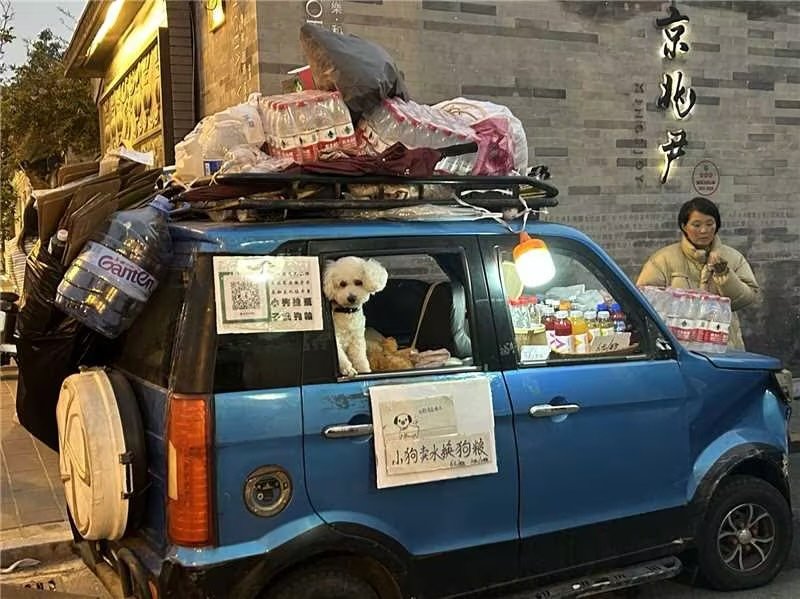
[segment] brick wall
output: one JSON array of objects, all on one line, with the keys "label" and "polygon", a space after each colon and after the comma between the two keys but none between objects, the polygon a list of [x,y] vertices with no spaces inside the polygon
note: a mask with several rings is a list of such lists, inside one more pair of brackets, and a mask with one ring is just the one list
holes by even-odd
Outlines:
[{"label": "brick wall", "polygon": [[257,2],[250,0],[228,0],[225,4],[225,23],[215,31],[210,31],[209,24],[210,15],[205,2],[191,2],[196,25],[198,54],[197,74],[199,95],[199,112],[201,117],[214,113],[246,100],[248,94],[258,89],[258,61],[256,24]]},{"label": "brick wall", "polygon": [[[650,252],[679,238],[675,223],[678,205],[695,194],[691,181],[694,168],[703,159],[714,161],[721,175],[718,190],[710,197],[719,203],[723,220],[722,239],[748,257],[764,290],[765,304],[742,314],[748,348],[782,357],[800,374],[800,169],[800,2],[677,2],[678,9],[690,18],[689,51],[672,62],[662,60],[663,33],[654,26],[655,19],[667,15],[665,2],[518,1],[500,2],[394,1],[343,2],[344,31],[371,39],[385,46],[396,59],[416,100],[431,103],[460,95],[492,100],[509,106],[526,126],[532,163],[548,163],[561,193],[561,205],[548,218],[579,226],[599,242],[633,278]],[[264,93],[276,93],[285,70],[304,64],[298,39],[305,1],[258,2],[259,60],[260,84]],[[690,118],[679,123],[670,112],[656,109],[663,72],[682,68],[698,98]],[[663,186],[659,181],[663,160],[659,146],[667,141],[666,131],[682,127],[688,136],[686,154],[673,164],[670,180]]]}]

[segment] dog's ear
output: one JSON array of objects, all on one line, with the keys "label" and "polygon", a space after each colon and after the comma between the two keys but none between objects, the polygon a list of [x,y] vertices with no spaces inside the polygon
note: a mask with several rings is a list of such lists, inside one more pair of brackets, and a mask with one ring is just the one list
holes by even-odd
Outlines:
[{"label": "dog's ear", "polygon": [[328,260],[325,264],[322,279],[322,290],[327,299],[332,300],[335,294],[335,282],[334,271],[335,273],[336,262]]},{"label": "dog's ear", "polygon": [[367,291],[371,293],[375,293],[384,289],[388,280],[388,274],[385,268],[377,261],[373,259],[365,260],[363,267],[364,277],[364,286]]}]

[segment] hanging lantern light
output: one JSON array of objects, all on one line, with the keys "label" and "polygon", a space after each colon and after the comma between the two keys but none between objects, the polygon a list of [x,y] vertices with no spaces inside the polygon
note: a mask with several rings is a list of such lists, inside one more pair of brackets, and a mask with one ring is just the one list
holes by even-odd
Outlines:
[{"label": "hanging lantern light", "polygon": [[521,280],[526,287],[537,287],[549,282],[555,275],[556,269],[551,255],[544,241],[530,237],[526,232],[521,232],[520,237],[520,243],[513,249],[513,257],[517,272]]}]

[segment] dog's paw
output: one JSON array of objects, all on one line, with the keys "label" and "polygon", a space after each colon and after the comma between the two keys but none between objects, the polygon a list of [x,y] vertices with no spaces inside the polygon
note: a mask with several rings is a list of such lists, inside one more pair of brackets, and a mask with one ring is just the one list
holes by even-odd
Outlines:
[{"label": "dog's paw", "polygon": [[347,377],[354,377],[358,375],[358,371],[352,366],[347,366],[349,367],[343,367],[340,369],[342,376]]}]

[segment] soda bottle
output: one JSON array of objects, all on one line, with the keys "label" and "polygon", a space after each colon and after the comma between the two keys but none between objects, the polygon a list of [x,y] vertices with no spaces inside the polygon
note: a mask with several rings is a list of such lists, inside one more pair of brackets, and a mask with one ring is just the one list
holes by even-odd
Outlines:
[{"label": "soda bottle", "polygon": [[542,323],[545,328],[545,336],[549,347],[553,348],[555,344],[555,313],[551,305],[545,305],[542,310]]},{"label": "soda bottle", "polygon": [[578,310],[574,310],[569,313],[569,319],[572,330],[573,352],[581,354],[588,353],[588,326],[582,311]]},{"label": "soda bottle", "polygon": [[568,318],[568,311],[560,310],[555,314],[554,331],[554,345],[550,348],[560,353],[572,353],[573,347],[572,330],[572,326]]},{"label": "soda bottle", "polygon": [[588,334],[588,341],[590,345],[592,340],[593,339],[600,336],[600,330],[599,323],[597,319],[597,312],[593,310],[589,310],[584,312],[584,318],[587,324]]},{"label": "soda bottle", "polygon": [[627,325],[624,313],[622,311],[621,306],[617,303],[613,303],[611,306],[611,312],[610,316],[614,327],[615,332],[625,332],[627,329]]},{"label": "soda bottle", "polygon": [[56,234],[51,237],[48,246],[48,250],[52,257],[61,262],[66,246],[66,243],[68,239],[68,231],[65,229],[59,229]]},{"label": "soda bottle", "polygon": [[607,310],[602,310],[597,313],[597,323],[599,331],[601,336],[613,335],[615,331],[614,324],[611,319],[610,314]]},{"label": "soda bottle", "polygon": [[162,196],[157,196],[148,206],[139,209],[116,212],[111,218],[105,230],[93,236],[67,270],[57,289],[55,303],[60,309],[96,332],[113,339],[131,326],[158,284],[161,273],[170,260],[172,248],[167,223],[170,202]]}]

